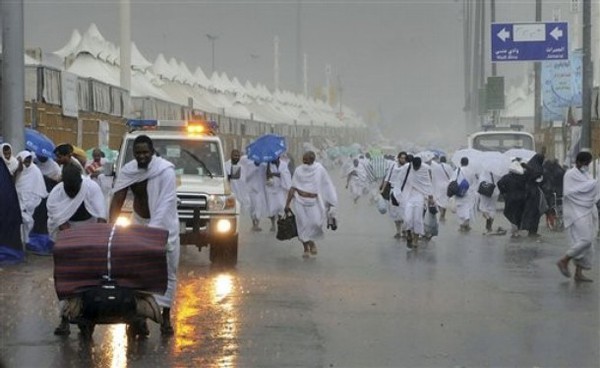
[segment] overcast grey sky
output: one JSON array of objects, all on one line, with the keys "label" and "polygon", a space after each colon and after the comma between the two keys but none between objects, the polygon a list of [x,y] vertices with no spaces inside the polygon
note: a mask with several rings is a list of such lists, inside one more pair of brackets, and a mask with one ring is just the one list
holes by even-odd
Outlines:
[{"label": "overcast grey sky", "polygon": [[[400,126],[418,125],[419,130],[430,126],[440,140],[444,138],[442,131],[463,121],[462,1],[451,0],[337,1],[301,1],[301,35],[303,52],[308,53],[309,91],[325,83],[325,65],[331,63],[334,77],[339,73],[344,90],[343,101],[363,115],[381,109],[386,119]],[[160,52],[185,62],[193,70],[199,64],[208,75],[211,69],[211,48],[206,33],[218,35],[215,56],[217,70],[226,72],[231,77],[236,76],[244,83],[246,79],[266,84],[270,89],[273,84],[273,37],[278,34],[280,41],[281,87],[293,90],[296,84],[296,20],[298,8],[297,0],[259,1],[132,0],[132,37],[143,54],[152,62]],[[119,2],[114,0],[25,0],[25,47],[40,47],[46,51],[55,51],[67,42],[73,29],[84,32],[93,21],[107,40],[118,44],[119,31],[118,14]],[[516,21],[533,20],[535,0],[498,1],[498,21],[507,20]],[[508,72],[524,73],[526,65],[503,67]],[[564,0],[553,3],[569,3]],[[545,12],[551,14],[550,7]]]}]

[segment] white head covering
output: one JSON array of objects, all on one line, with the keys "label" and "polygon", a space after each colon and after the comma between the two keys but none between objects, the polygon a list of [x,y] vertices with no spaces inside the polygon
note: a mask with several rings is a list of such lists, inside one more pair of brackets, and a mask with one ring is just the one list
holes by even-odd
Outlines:
[{"label": "white head covering", "polygon": [[52,158],[48,158],[46,162],[38,161],[36,164],[44,176],[48,177],[53,180],[60,181],[61,177],[61,169],[59,165]]},{"label": "white head covering", "polygon": [[[15,184],[22,208],[32,212],[39,204],[43,198],[46,198],[48,194],[46,188],[44,179],[42,174],[38,167],[33,162],[27,167],[23,166],[23,171],[18,176]],[[28,157],[33,157],[32,153],[28,151],[22,151],[16,156],[24,160]]]},{"label": "white head covering", "polygon": [[[12,146],[8,143],[4,143],[0,145],[0,154],[2,154],[2,158],[8,169],[11,175],[14,175],[14,173],[17,169],[19,164],[18,161],[12,153]],[[9,147],[11,150],[11,155],[8,160],[5,158],[2,152],[5,146]]]},{"label": "white head covering", "polygon": [[521,162],[516,158],[512,158],[511,163],[509,167],[509,172],[521,175],[524,174],[524,170],[522,166],[521,167]]}]

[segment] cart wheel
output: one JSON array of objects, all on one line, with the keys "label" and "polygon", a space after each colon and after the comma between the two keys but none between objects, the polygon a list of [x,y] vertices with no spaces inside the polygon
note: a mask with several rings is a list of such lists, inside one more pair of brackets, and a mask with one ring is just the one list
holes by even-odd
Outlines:
[{"label": "cart wheel", "polygon": [[126,329],[126,333],[128,338],[135,339],[137,336],[141,339],[149,337],[149,330],[145,319],[136,319],[127,324]]},{"label": "cart wheel", "polygon": [[88,340],[91,339],[95,329],[95,324],[90,322],[81,322],[77,324],[80,330],[81,335],[83,338]]}]

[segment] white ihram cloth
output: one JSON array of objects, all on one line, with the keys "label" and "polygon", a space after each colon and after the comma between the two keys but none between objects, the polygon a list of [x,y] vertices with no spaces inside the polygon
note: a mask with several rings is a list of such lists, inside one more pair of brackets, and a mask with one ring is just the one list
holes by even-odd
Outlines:
[{"label": "white ihram cloth", "polygon": [[469,189],[464,197],[459,197],[455,196],[456,209],[456,213],[461,223],[467,222],[474,218],[476,197],[477,193],[477,174],[467,166],[463,166],[455,171],[452,178],[456,178],[457,182],[460,184],[464,178],[469,184]]},{"label": "white ihram cloth", "polygon": [[60,181],[62,173],[61,174],[61,169],[57,162],[50,158],[49,157],[45,163],[40,161],[36,163],[43,175],[55,181]]},{"label": "white ihram cloth", "polygon": [[179,246],[179,222],[177,210],[177,190],[176,177],[173,164],[159,156],[153,156],[147,169],[139,169],[136,160],[132,160],[122,167],[115,181],[113,188],[113,193],[129,187],[134,184],[147,180],[148,203],[150,215],[148,226],[152,227],[161,228],[169,231],[169,236],[167,250],[172,251]]},{"label": "white ihram cloth", "polygon": [[69,220],[76,212],[83,202],[86,209],[92,217],[88,222],[94,222],[98,219],[107,219],[107,209],[101,189],[98,184],[87,177],[82,177],[82,181],[80,190],[74,198],[69,197],[64,190],[64,182],[59,183],[53,188],[48,197],[47,203],[48,219],[48,231],[52,239],[55,239],[60,225],[68,222],[73,225]]},{"label": "white ihram cloth", "polygon": [[[43,176],[38,167],[33,162],[27,167],[23,164],[23,169],[17,176],[15,184],[22,216],[24,241],[26,243],[29,239],[29,232],[33,229],[34,223],[33,215],[35,210],[44,198],[48,196]],[[31,152],[27,151],[21,151],[17,157],[23,161],[28,157],[33,157]]]},{"label": "white ihram cloth", "polygon": [[166,247],[167,251],[168,280],[167,289],[164,295],[154,295],[156,301],[160,307],[171,307],[176,290],[177,272],[180,251],[179,230],[179,220],[177,210],[177,188],[175,171],[172,163],[157,156],[153,156],[147,169],[139,169],[136,160],[132,160],[122,167],[114,184],[113,192],[128,188],[133,184],[147,180],[148,203],[150,214],[150,219],[144,219],[134,212],[134,223],[169,230],[169,237]]},{"label": "white ihram cloth", "polygon": [[431,168],[433,191],[433,196],[436,203],[439,207],[443,208],[447,208],[449,203],[449,199],[447,195],[447,188],[450,181],[452,180],[453,170],[449,164],[445,163],[440,163],[433,161],[431,164]]},{"label": "white ihram cloth", "polygon": [[[476,195],[479,199],[478,207],[479,211],[486,215],[493,220],[497,211],[497,205],[499,194],[499,190],[496,186],[491,197],[484,196],[478,193]],[[485,171],[480,174],[479,181],[477,184],[477,188],[481,182],[485,181],[489,183],[493,183],[496,184],[499,178],[489,171]]]},{"label": "white ihram cloth", "polygon": [[[402,166],[398,163],[393,167],[393,171],[390,180],[392,187],[390,198],[388,211],[391,218],[395,221],[404,221],[404,217],[406,210],[406,201],[405,192],[403,193],[402,189],[402,185],[407,174],[410,164],[406,163]],[[397,202],[398,206],[393,205],[391,198],[391,195],[393,195]]]},{"label": "white ihram cloth", "polygon": [[245,170],[246,187],[250,201],[250,206],[249,210],[252,220],[258,220],[267,216],[267,211],[266,192],[265,188],[266,184],[266,164],[262,163],[256,166],[253,161],[249,160],[243,158],[239,161],[245,160],[242,169]]},{"label": "white ihram cloth", "polygon": [[337,193],[329,175],[324,167],[320,163],[316,162],[311,165],[303,164],[297,167],[292,178],[292,187],[307,193],[317,194],[316,198],[301,197],[297,192],[294,196],[293,210],[296,218],[298,233],[298,237],[301,242],[313,241],[323,236],[323,226],[326,222],[327,217],[326,208],[337,206]]},{"label": "white ihram cloth", "polygon": [[357,167],[351,166],[346,172],[346,178],[349,178],[348,185],[348,189],[352,195],[353,199],[357,199],[368,192],[369,181],[369,177],[366,169],[364,165],[359,163]]},{"label": "white ihram cloth", "polygon": [[8,160],[4,158],[3,153],[2,153],[5,146],[11,148],[11,153],[12,151],[12,146],[8,143],[4,143],[0,145],[0,155],[2,155],[2,158],[8,169],[11,175],[12,176],[17,169],[19,165],[18,161],[12,153]]},{"label": "white ihram cloth", "polygon": [[265,186],[267,205],[267,216],[270,217],[276,216],[283,213],[287,198],[287,194],[291,186],[292,178],[287,163],[283,162],[280,162],[279,166],[269,163],[270,173],[279,173],[281,177],[273,177],[266,181],[266,188]]},{"label": "white ihram cloth", "polygon": [[[167,252],[167,275],[168,277],[167,288],[164,295],[155,294],[153,295],[158,305],[162,307],[170,308],[176,295],[177,277],[177,272],[180,255],[180,247],[177,246]],[[151,219],[144,219],[134,212],[134,223],[142,225],[150,226]],[[178,240],[176,244],[180,244]]]},{"label": "white ihram cloth", "polygon": [[239,170],[240,174],[240,178],[230,178],[229,183],[232,191],[236,198],[239,202],[242,210],[248,210],[250,205],[250,201],[248,195],[245,185],[245,171],[241,165],[241,161],[236,164],[232,164],[231,160],[225,161],[225,173],[228,177],[235,171]]},{"label": "white ihram cloth", "polygon": [[417,170],[412,167],[407,179],[403,193],[406,199],[406,204],[404,217],[406,230],[410,230],[419,235],[424,235],[423,211],[426,207],[428,197],[432,195],[432,186],[430,170],[430,166],[426,164],[421,164],[421,167]]},{"label": "white ihram cloth", "polygon": [[589,173],[585,173],[576,168],[571,168],[565,173],[563,181],[563,212],[564,224],[571,242],[571,246],[567,252],[567,256],[571,257],[576,265],[585,269],[590,269],[592,265],[593,253],[593,244],[598,228],[598,212],[596,206],[597,201],[600,199],[600,193],[597,180],[593,179]]}]

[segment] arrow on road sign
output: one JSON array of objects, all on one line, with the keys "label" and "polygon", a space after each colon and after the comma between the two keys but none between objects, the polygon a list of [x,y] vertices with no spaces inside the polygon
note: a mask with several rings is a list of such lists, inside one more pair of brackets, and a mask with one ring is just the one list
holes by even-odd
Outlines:
[{"label": "arrow on road sign", "polygon": [[563,32],[559,27],[555,27],[550,33],[550,34],[554,39],[558,41],[559,38],[563,36]]},{"label": "arrow on road sign", "polygon": [[[506,28],[502,28],[502,29],[497,35],[504,43],[506,40],[506,39],[510,38],[510,32],[507,31]],[[562,36],[562,32],[561,30],[561,34]]]}]

